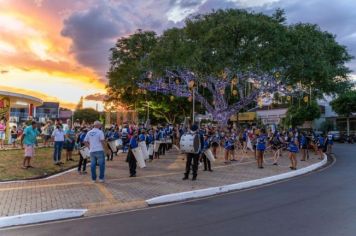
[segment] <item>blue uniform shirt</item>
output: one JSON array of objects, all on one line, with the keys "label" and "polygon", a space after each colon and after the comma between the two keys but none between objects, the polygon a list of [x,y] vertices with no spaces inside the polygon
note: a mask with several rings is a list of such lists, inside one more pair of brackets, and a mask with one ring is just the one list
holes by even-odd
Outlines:
[{"label": "blue uniform shirt", "polygon": [[145,141],[146,138],[144,134],[140,134],[139,137],[139,142]]},{"label": "blue uniform shirt", "polygon": [[138,147],[138,143],[136,138],[133,136],[130,140],[129,144],[131,149],[137,148]]},{"label": "blue uniform shirt", "polygon": [[267,136],[265,134],[261,134],[263,135],[259,135],[257,138],[256,143],[256,150],[261,151],[265,151],[266,147]]}]

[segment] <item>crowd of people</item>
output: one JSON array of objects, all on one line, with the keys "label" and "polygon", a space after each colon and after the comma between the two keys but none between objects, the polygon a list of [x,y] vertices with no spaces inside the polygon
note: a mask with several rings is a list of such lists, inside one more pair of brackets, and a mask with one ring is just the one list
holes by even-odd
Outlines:
[{"label": "crowd of people", "polygon": [[[188,179],[191,169],[193,175],[192,180],[196,180],[199,163],[203,165],[205,171],[213,171],[211,162],[205,151],[210,149],[214,158],[218,158],[218,148],[223,149],[224,164],[229,164],[239,160],[244,153],[250,152],[254,153],[258,168],[264,168],[266,150],[272,152],[273,165],[278,165],[278,160],[281,156],[283,151],[288,153],[291,170],[297,170],[297,153],[300,153],[300,161],[306,161],[309,157],[309,150],[313,149],[322,159],[325,152],[332,152],[333,135],[318,135],[312,131],[306,132],[297,129],[281,130],[275,130],[255,127],[245,128],[219,127],[212,125],[175,125],[171,124],[161,125],[151,128],[144,125],[126,124],[122,126],[114,125],[106,129],[97,121],[92,124],[81,123],[77,120],[72,124],[71,119],[63,124],[60,120],[48,121],[44,124],[39,124],[34,121],[22,127],[11,127],[11,138],[15,148],[17,139],[24,148],[25,155],[22,168],[26,169],[31,168],[31,159],[34,155],[35,148],[38,144],[38,137],[42,137],[44,147],[53,147],[53,165],[63,165],[62,156],[62,151],[65,150],[65,162],[73,161],[73,151],[79,152],[78,174],[87,174],[86,167],[90,157],[91,165],[92,180],[96,181],[95,169],[98,164],[100,171],[99,180],[104,182],[105,161],[112,161],[119,151],[127,153],[126,161],[128,162],[130,177],[135,177],[137,166],[134,150],[139,147],[139,143],[144,143],[147,148],[149,162],[158,159],[175,145],[179,149],[181,137],[185,134],[199,135],[200,147],[198,152],[187,153],[186,160],[186,168],[183,179]],[[4,144],[5,122],[0,121],[0,149]],[[81,152],[84,148],[88,148],[88,155]]]}]

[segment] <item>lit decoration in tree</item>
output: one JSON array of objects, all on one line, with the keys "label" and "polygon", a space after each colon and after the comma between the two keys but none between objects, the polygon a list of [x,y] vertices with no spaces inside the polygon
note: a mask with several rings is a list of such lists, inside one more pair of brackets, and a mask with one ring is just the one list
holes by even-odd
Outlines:
[{"label": "lit decoration in tree", "polygon": [[[249,105],[258,101],[262,101],[262,97],[270,97],[276,92],[286,95],[292,95],[296,90],[291,86],[286,86],[281,79],[282,76],[278,71],[272,75],[266,74],[244,73],[234,73],[226,69],[220,75],[221,77],[208,76],[203,78],[199,78],[192,72],[188,70],[183,70],[167,71],[164,77],[154,78],[152,72],[146,73],[145,78],[137,85],[142,89],[167,95],[181,97],[185,97],[191,102],[193,93],[195,98],[212,116],[214,120],[221,124],[226,124],[231,116],[238,113]],[[234,97],[234,101],[229,103],[230,95]],[[225,92],[229,87],[231,90],[231,94]]]}]

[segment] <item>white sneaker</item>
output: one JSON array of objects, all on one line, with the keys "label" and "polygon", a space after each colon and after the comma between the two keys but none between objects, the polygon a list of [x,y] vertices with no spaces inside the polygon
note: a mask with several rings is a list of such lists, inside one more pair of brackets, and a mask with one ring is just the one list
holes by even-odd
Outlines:
[{"label": "white sneaker", "polygon": [[100,179],[99,181],[100,183],[104,183],[106,181],[104,179]]},{"label": "white sneaker", "polygon": [[96,180],[92,180],[92,183],[96,183]]}]

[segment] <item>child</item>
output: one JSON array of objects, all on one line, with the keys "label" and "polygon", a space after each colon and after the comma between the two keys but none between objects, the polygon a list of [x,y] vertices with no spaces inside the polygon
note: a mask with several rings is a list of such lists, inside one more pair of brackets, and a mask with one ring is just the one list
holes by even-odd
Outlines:
[{"label": "child", "polygon": [[18,137],[17,130],[16,126],[13,126],[11,130],[11,142],[13,146],[13,148],[16,148],[16,141]]}]

